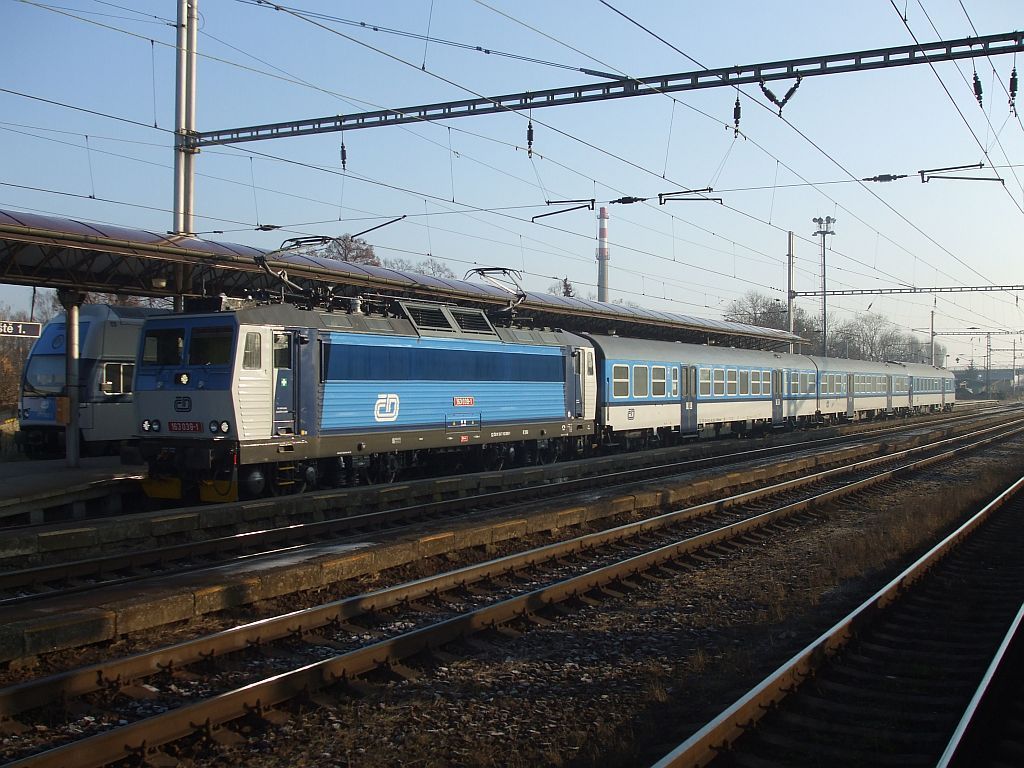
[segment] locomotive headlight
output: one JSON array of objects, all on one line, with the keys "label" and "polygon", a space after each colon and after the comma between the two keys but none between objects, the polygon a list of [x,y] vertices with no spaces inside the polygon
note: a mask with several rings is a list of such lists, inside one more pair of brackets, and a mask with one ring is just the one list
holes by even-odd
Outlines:
[{"label": "locomotive headlight", "polygon": [[150,432],[152,428],[152,424],[150,420],[147,419],[142,421],[141,425],[141,429],[146,432]]},{"label": "locomotive headlight", "polygon": [[159,432],[161,428],[161,422],[158,420],[152,420],[150,423],[150,427],[151,431],[155,432]]},{"label": "locomotive headlight", "polygon": [[209,424],[209,429],[211,433],[216,433],[219,428],[219,423],[215,420],[211,420]]},{"label": "locomotive headlight", "polygon": [[219,428],[221,432],[227,434],[230,430],[230,425],[228,421],[223,421],[219,423]]}]

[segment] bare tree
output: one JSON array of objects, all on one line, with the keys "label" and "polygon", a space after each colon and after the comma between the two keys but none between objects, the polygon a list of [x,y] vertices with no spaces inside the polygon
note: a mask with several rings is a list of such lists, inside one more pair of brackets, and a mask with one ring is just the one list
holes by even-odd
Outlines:
[{"label": "bare tree", "polygon": [[353,238],[350,234],[346,234],[330,242],[326,247],[317,251],[317,255],[336,260],[372,266],[382,266],[380,259],[376,255],[372,245],[360,238]]},{"label": "bare tree", "polygon": [[443,278],[456,279],[456,275],[445,263],[431,257],[425,260],[417,262],[402,258],[391,258],[383,260],[383,266],[392,269]]},{"label": "bare tree", "polygon": [[553,295],[568,297],[575,297],[575,288],[567,277],[560,280],[555,281],[547,287],[546,292]]},{"label": "bare tree", "polygon": [[[753,291],[748,291],[744,296],[729,303],[722,317],[726,320],[782,330],[788,330],[789,326],[787,307],[782,301]],[[794,306],[794,333],[812,342],[820,339],[820,328],[818,323],[810,317],[802,307]]]},{"label": "bare tree", "polygon": [[[16,337],[0,337],[0,407],[6,407],[16,406],[20,392],[22,372],[27,358],[35,339]],[[24,311],[14,311],[8,304],[0,304],[0,319],[9,320],[29,320],[29,313]]]}]

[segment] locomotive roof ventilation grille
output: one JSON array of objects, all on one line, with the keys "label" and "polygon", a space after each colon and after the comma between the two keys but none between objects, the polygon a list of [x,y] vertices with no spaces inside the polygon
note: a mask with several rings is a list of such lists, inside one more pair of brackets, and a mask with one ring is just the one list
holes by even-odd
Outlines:
[{"label": "locomotive roof ventilation grille", "polygon": [[452,333],[456,331],[451,322],[440,306],[407,302],[402,302],[401,306],[417,328],[421,330]]},{"label": "locomotive roof ventilation grille", "polygon": [[470,334],[495,336],[497,335],[483,311],[479,309],[449,307],[448,311],[462,332]]}]

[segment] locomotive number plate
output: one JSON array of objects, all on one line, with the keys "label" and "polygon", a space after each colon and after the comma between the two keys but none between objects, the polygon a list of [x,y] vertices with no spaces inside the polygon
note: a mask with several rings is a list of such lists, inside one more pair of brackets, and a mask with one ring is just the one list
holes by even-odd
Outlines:
[{"label": "locomotive number plate", "polygon": [[172,432],[203,432],[203,427],[200,422],[188,421],[184,422],[180,421],[170,421],[168,424],[168,430]]}]

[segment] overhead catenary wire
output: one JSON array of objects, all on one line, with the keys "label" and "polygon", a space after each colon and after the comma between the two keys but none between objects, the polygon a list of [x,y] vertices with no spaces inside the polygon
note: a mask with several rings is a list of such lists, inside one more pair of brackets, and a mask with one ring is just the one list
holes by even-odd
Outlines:
[{"label": "overhead catenary wire", "polygon": [[[339,98],[346,99],[342,96],[318,87],[300,79],[297,79],[293,76],[289,75],[287,76],[278,78],[288,82],[302,84],[315,89],[323,91],[326,93],[331,93]],[[247,70],[257,72],[255,73],[271,76],[273,77],[274,75],[250,68],[233,62],[229,62],[223,59],[217,57],[205,56],[207,58],[224,63],[227,63],[241,68]],[[131,36],[136,37],[140,39],[147,39],[135,34],[125,30],[121,30],[115,27],[111,27],[108,25],[98,24],[89,20],[85,19],[79,19],[91,23],[96,24],[101,27],[109,29],[115,31],[122,32]],[[469,131],[463,131],[461,132],[476,136],[487,140],[496,141],[490,137],[485,137],[480,134]],[[34,5],[52,10],[55,10],[47,6],[43,6],[37,3],[30,2],[29,0],[21,0],[21,2],[26,2],[27,4]],[[575,173],[580,173],[564,165],[555,161],[558,166]],[[421,138],[439,146],[441,146],[439,142],[435,142],[425,137],[419,136]],[[268,66],[274,66],[269,64],[263,60],[256,57],[252,57],[254,58],[262,63],[266,64]],[[233,49],[241,52],[246,53],[236,47],[232,46],[229,44],[224,43]],[[511,146],[515,145],[510,145],[506,142],[502,142],[497,139],[498,143],[502,143]],[[741,215],[748,215],[743,212],[736,209]],[[571,134],[566,134],[560,131],[559,132],[572,138]],[[80,18],[70,14],[64,14],[75,18]],[[207,34],[210,38],[217,40],[217,38]],[[280,72],[284,72],[284,70],[279,70],[281,69],[274,67]],[[713,235],[718,236],[716,233],[709,233]],[[752,217],[748,216],[750,218],[754,218],[756,221],[756,217]],[[540,180],[538,172],[538,181]],[[359,103],[367,103],[362,101]],[[781,230],[781,228],[777,227],[776,228]],[[380,106],[378,105],[372,105],[375,106]],[[706,115],[704,116],[711,117]],[[248,55],[252,55],[245,53]]]},{"label": "overhead catenary wire", "polygon": [[[786,124],[820,153],[827,158],[850,178],[853,182],[858,184],[866,191],[916,231],[923,236],[956,261],[990,284],[995,284],[970,265],[943,246],[918,226],[912,222],[904,215],[876,193],[865,185],[860,179],[849,171],[844,166],[786,118],[780,114],[779,116]],[[598,1],[631,23],[635,25],[665,44],[704,70],[708,68],[704,65],[649,29],[614,7],[605,0]],[[876,230],[843,205],[844,210],[854,215],[857,220],[872,230]],[[886,236],[889,241],[917,259],[918,257]],[[753,102],[762,108],[770,110],[768,106],[759,100],[751,98]],[[747,97],[752,98],[741,89],[737,89]],[[943,270],[942,272],[946,277],[954,278]],[[474,1],[483,4],[481,0]],[[957,306],[956,302],[949,302]],[[833,201],[837,206],[837,202]]]}]

